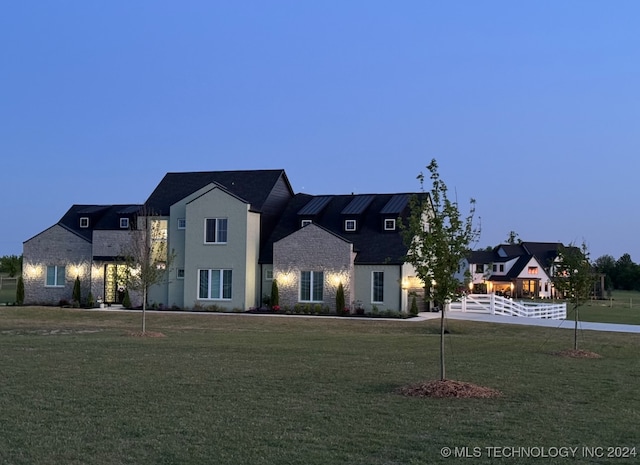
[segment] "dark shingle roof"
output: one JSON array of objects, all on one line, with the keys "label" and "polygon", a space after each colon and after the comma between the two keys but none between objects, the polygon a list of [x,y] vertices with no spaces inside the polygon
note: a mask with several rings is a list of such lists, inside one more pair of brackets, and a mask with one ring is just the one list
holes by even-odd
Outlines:
[{"label": "dark shingle roof", "polygon": [[[120,218],[125,217],[132,217],[143,205],[125,204],[127,205],[73,205],[63,216],[59,221],[58,224],[89,241],[92,241],[92,232],[95,230],[120,230]],[[80,228],[80,217],[89,217],[89,226],[86,228]]]},{"label": "dark shingle roof", "polygon": [[[316,196],[305,194],[297,194],[292,198],[271,235],[262,249],[260,259],[261,263],[273,263],[273,244],[301,228],[299,212],[307,205],[313,203],[315,199],[323,198],[323,207],[313,219],[314,223],[352,243],[357,254],[355,264],[403,264],[407,249],[400,231],[383,231],[383,219],[389,217],[389,213],[382,215],[383,208],[398,194],[379,194]],[[345,211],[349,213],[348,219],[354,219],[353,210],[362,212],[355,216],[357,227],[355,232],[344,232]],[[408,213],[408,202],[404,202],[406,207],[395,215],[405,217]],[[399,194],[408,200],[412,194]],[[359,208],[366,204],[366,208]]]},{"label": "dark shingle roof", "polygon": [[277,181],[285,174],[283,169],[271,170],[219,171],[201,172],[167,173],[149,197],[145,203],[145,209],[161,215],[169,215],[170,206],[210,183],[216,183],[240,198],[249,203],[254,211],[260,211],[264,202],[268,197]]}]

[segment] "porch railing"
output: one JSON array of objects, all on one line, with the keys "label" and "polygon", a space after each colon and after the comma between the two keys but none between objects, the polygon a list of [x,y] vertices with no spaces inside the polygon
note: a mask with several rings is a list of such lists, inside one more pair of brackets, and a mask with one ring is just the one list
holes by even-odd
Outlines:
[{"label": "porch railing", "polygon": [[559,319],[566,319],[566,303],[538,303],[522,301],[516,301],[500,296],[493,294],[468,294],[459,301],[451,302],[449,310],[454,311],[473,313],[480,313],[496,315],[525,317],[530,318]]}]

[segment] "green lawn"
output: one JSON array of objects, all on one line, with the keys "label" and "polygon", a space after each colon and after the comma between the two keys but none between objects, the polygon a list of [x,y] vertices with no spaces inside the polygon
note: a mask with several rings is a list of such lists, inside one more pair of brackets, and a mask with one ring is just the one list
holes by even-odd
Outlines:
[{"label": "green lawn", "polygon": [[[504,396],[494,399],[434,399],[402,397],[393,391],[402,385],[438,377],[438,321],[423,322],[271,317],[238,315],[148,314],[147,329],[165,334],[163,338],[142,338],[129,335],[139,328],[140,314],[49,308],[1,307],[0,312],[0,463],[15,464],[350,464],[497,463],[488,457],[490,447],[639,447],[640,399],[636,392],[640,378],[639,337],[623,334],[582,332],[581,346],[604,356],[600,359],[565,359],[552,353],[572,346],[572,330],[449,321],[447,343],[448,378],[476,383],[501,390]],[[500,463],[636,463],[635,459],[584,459],[580,448],[575,458],[496,461]],[[466,459],[442,458],[442,447],[469,447],[469,454],[480,452],[480,456]]]},{"label": "green lawn", "polygon": [[[589,301],[579,308],[579,319],[582,321],[599,322],[640,325],[640,292],[634,291],[614,291],[611,300],[601,300]],[[568,319],[575,320],[575,313],[568,303]]]}]

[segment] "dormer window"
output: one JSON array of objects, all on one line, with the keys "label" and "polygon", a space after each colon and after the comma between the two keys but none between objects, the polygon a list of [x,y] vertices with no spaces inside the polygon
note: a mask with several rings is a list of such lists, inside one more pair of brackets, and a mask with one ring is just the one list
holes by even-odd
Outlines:
[{"label": "dormer window", "polygon": [[304,227],[312,223],[312,220],[308,219],[304,219],[302,220],[301,221],[301,227]]},{"label": "dormer window", "polygon": [[81,217],[79,222],[80,228],[88,228],[89,226],[89,218],[87,217]]},{"label": "dormer window", "polygon": [[356,227],[357,225],[356,220],[351,219],[349,220],[345,220],[344,227],[346,232],[347,231],[352,232],[356,231]]},{"label": "dormer window", "polygon": [[120,218],[120,228],[123,229],[128,229],[129,227],[129,218]]},{"label": "dormer window", "polygon": [[387,231],[394,231],[396,228],[396,220],[394,219],[385,219],[384,222],[384,230]]}]

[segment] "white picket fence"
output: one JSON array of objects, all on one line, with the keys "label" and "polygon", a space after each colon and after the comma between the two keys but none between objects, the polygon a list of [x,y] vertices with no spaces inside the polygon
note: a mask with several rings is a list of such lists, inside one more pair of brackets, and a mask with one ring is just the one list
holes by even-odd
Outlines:
[{"label": "white picket fence", "polygon": [[451,302],[448,310],[455,311],[473,313],[482,313],[496,315],[525,317],[530,318],[559,319],[566,319],[566,303],[539,303],[523,301],[516,301],[493,294],[468,294],[459,301]]}]

